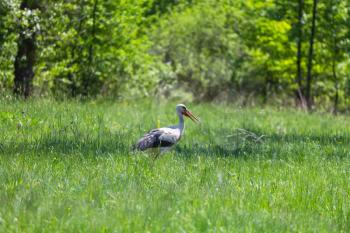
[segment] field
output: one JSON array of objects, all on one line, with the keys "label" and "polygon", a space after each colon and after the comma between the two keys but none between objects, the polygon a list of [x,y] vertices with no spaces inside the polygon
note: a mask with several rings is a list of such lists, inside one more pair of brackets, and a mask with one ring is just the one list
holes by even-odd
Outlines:
[{"label": "field", "polygon": [[197,125],[187,120],[185,136],[175,149],[154,162],[144,153],[130,153],[131,145],[146,131],[158,125],[168,125],[178,122],[174,110],[175,103],[168,104],[147,102],[141,103],[98,101],[80,102],[76,101],[62,102],[47,100],[33,100],[26,102],[3,99],[0,103],[0,232],[350,232],[350,117],[317,113],[309,114],[294,110],[270,108],[243,108],[205,104],[188,106],[203,122]]}]

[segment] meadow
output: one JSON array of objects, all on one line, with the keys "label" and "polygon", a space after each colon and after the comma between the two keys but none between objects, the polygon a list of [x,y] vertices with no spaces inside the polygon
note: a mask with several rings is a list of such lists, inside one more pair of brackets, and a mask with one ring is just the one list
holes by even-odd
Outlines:
[{"label": "meadow", "polygon": [[133,143],[148,130],[159,125],[164,126],[176,123],[175,103],[91,101],[82,102],[76,101],[31,100],[24,101],[2,98],[0,102],[0,232],[350,232],[350,116],[334,116],[324,113],[306,113],[295,110],[270,107],[256,108],[242,108],[232,105],[188,104],[189,109],[201,118],[202,123],[197,125],[190,121],[186,121],[186,132],[181,142],[169,153],[154,161],[144,153],[132,153],[130,149]]}]

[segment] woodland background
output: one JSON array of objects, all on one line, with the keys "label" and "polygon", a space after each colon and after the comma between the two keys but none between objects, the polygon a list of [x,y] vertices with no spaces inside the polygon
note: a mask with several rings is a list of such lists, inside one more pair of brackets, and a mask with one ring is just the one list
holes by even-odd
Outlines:
[{"label": "woodland background", "polygon": [[349,110],[350,102],[350,0],[297,0],[293,1],[281,0],[87,0],[0,0],[0,92],[13,93],[24,97],[37,96],[44,98],[48,96],[71,98],[94,98],[99,96],[122,99],[155,96],[169,99],[181,97],[189,101],[218,101],[237,102],[241,104],[288,104],[292,106],[336,112]]}]

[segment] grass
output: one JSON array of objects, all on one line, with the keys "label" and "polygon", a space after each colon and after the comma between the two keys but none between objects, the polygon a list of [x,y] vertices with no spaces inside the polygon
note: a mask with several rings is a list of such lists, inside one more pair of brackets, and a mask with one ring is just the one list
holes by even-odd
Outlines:
[{"label": "grass", "polygon": [[38,100],[26,102],[2,99],[0,117],[0,232],[350,232],[350,133],[349,116],[334,117],[326,114],[306,114],[298,111],[267,108],[260,109],[256,108],[242,109],[228,106],[200,105],[190,105],[190,109],[202,118],[202,124],[196,125],[187,121],[185,137],[175,149],[154,163],[144,153],[132,154],[129,147],[145,132],[156,126],[158,121],[164,126],[177,121],[174,111],[175,104],[92,102],[58,102],[47,100]]}]

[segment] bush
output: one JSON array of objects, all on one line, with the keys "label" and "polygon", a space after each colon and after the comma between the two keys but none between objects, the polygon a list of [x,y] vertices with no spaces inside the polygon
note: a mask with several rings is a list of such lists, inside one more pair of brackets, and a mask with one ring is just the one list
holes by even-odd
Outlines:
[{"label": "bush", "polygon": [[182,89],[193,94],[195,99],[207,100],[211,100],[219,97],[223,94],[227,94],[231,91],[236,77],[235,71],[240,65],[240,61],[243,56],[241,42],[231,26],[227,24],[228,19],[225,13],[225,9],[223,5],[217,4],[213,1],[204,1],[186,8],[180,6],[167,17],[164,17],[154,29],[151,37],[154,42],[152,53],[156,54],[167,66],[168,70],[165,75],[161,77],[161,82],[167,85],[162,85],[163,89],[170,86],[174,89]]}]

